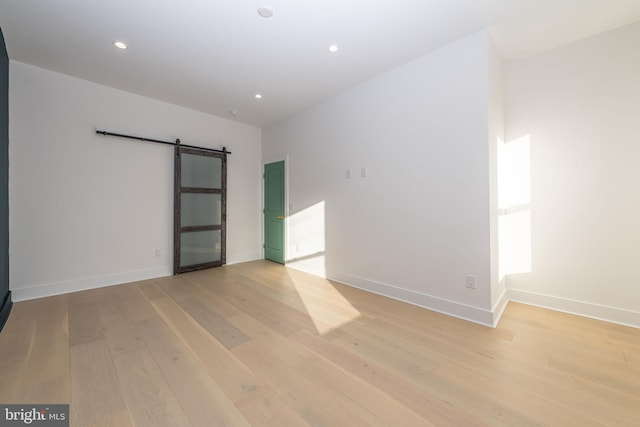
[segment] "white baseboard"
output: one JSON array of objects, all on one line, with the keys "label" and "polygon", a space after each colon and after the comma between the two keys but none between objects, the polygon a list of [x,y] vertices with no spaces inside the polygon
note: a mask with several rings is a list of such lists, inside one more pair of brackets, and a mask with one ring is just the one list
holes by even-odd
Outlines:
[{"label": "white baseboard", "polygon": [[[34,286],[11,289],[14,302],[69,293],[79,291],[150,279],[160,277],[171,276],[173,272],[171,267],[162,266],[149,269],[114,274],[110,275],[76,279],[65,281],[42,284]],[[233,264],[261,259],[261,254],[258,252],[254,253],[233,256],[227,259],[227,264]]]},{"label": "white baseboard", "polygon": [[508,290],[504,289],[498,300],[494,305],[491,311],[493,316],[492,323],[492,327],[496,328],[508,304],[509,300],[508,295]]},{"label": "white baseboard", "polygon": [[227,256],[226,265],[236,264],[246,262],[258,260],[263,258],[261,252],[254,252],[256,253],[251,253],[229,256]]},{"label": "white baseboard", "polygon": [[640,311],[633,311],[597,304],[554,296],[523,290],[509,288],[507,291],[509,300],[539,307],[609,322],[619,324],[636,328],[640,328]]},{"label": "white baseboard", "polygon": [[164,266],[154,268],[110,275],[70,280],[20,288],[11,288],[14,303],[15,302],[63,294],[79,291],[138,281],[167,276],[172,275],[172,271],[169,267]]},{"label": "white baseboard", "polygon": [[[491,310],[482,309],[446,299],[344,273],[327,272],[327,278],[340,283],[441,313],[495,328],[509,301],[513,301],[632,327],[640,329],[640,311],[634,311],[523,290],[508,288],[502,294]],[[148,269],[103,276],[69,280],[20,288],[11,288],[13,302],[15,302],[138,281],[173,275],[171,268],[164,266]],[[261,253],[252,253],[233,257],[226,264],[232,264],[262,259]]]},{"label": "white baseboard", "polygon": [[[377,294],[458,318],[491,327],[495,327],[498,317],[491,311],[467,305],[446,299],[410,290],[409,290],[344,273],[331,273],[327,272],[327,278],[340,283]],[[504,302],[500,301],[497,307],[504,311],[507,301],[504,297]]]}]

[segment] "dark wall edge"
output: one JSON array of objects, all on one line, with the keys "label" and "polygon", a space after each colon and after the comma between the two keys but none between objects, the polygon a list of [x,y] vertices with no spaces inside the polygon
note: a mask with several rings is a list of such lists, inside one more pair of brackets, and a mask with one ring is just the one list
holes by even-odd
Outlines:
[{"label": "dark wall edge", "polygon": [[11,291],[9,291],[0,309],[0,332],[2,331],[10,314],[12,306],[13,305],[11,295]]},{"label": "dark wall edge", "polygon": [[8,152],[9,141],[8,128],[9,124],[8,103],[9,84],[8,80],[9,70],[9,60],[2,30],[0,27],[0,92],[2,95],[0,101],[0,163],[2,166],[0,176],[0,193],[2,196],[0,202],[0,309],[0,330],[1,332],[9,317],[11,309],[13,305],[9,281],[9,234],[8,167],[9,163]]}]

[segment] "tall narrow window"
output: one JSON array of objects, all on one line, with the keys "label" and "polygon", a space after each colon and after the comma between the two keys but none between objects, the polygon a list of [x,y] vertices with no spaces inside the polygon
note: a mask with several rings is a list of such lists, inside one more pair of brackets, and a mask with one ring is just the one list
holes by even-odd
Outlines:
[{"label": "tall narrow window", "polygon": [[530,136],[526,135],[506,143],[498,142],[498,216],[499,254],[499,275],[500,279],[509,274],[528,273],[532,271],[532,260],[531,211]]},{"label": "tall narrow window", "polygon": [[226,263],[225,249],[226,241],[226,154],[176,146],[175,164],[174,205],[174,274],[220,266]]}]

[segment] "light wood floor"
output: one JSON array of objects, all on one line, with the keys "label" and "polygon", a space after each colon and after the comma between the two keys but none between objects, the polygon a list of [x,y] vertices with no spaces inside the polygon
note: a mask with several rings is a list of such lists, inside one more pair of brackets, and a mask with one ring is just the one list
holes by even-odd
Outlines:
[{"label": "light wood floor", "polygon": [[640,426],[640,330],[518,304],[510,303],[498,328],[491,329],[333,283],[264,260],[159,279],[17,303],[4,330],[0,334],[0,403],[69,403],[73,426],[338,426],[505,426],[538,425],[573,426],[609,425]]}]

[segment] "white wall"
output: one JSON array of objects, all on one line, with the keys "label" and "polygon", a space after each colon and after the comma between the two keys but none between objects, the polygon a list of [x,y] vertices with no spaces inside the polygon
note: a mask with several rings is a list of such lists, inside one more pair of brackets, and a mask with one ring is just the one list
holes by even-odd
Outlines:
[{"label": "white wall", "polygon": [[488,113],[489,177],[490,241],[491,277],[491,307],[494,314],[494,325],[498,321],[504,310],[508,301],[506,293],[506,281],[498,275],[500,269],[499,260],[498,187],[498,147],[504,140],[503,67],[503,63],[493,43],[489,39],[488,48],[488,65],[489,69],[488,78]]},{"label": "white wall", "polygon": [[[171,141],[180,138],[183,143],[218,148],[225,146],[233,153],[228,159],[228,217],[227,262],[231,263],[259,258],[261,253],[260,204],[261,133],[260,129],[12,61],[10,65],[10,255],[11,287],[15,300],[172,274],[173,152],[172,147],[96,135],[95,128]],[[156,258],[156,249],[161,249],[162,255]]]},{"label": "white wall", "polygon": [[[493,323],[491,289],[489,100],[489,40],[486,32],[479,32],[335,96],[316,106],[263,130],[263,158],[269,159],[289,158],[289,202],[294,204],[289,226],[288,258],[293,260],[290,265],[343,282],[440,311],[488,324]],[[466,275],[476,276],[476,290],[466,289]],[[315,224],[313,233],[295,224]],[[352,179],[345,178],[345,170],[352,168]],[[361,168],[367,168],[368,177],[360,177]]]},{"label": "white wall", "polygon": [[640,326],[640,190],[640,57],[638,46],[640,39],[640,22],[505,66],[506,141],[529,135],[531,151],[531,272],[506,276],[510,298],[589,316]]}]

